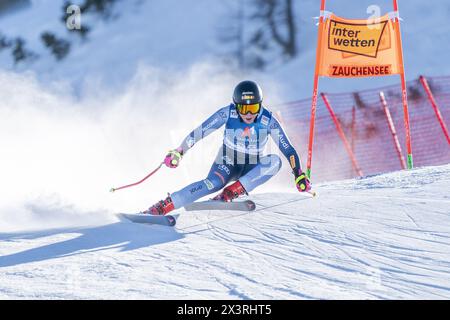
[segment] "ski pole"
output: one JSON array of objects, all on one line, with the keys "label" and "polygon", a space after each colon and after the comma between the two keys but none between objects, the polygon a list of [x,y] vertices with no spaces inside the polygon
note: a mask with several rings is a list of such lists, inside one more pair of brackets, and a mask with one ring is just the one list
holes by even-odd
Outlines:
[{"label": "ski pole", "polygon": [[311,191],[306,192],[308,193],[313,197],[315,197],[317,195],[316,192],[311,190]]},{"label": "ski pole", "polygon": [[161,162],[161,164],[154,170],[141,180],[137,182],[127,185],[116,188],[112,188],[111,187],[110,192],[113,192],[122,189],[130,187],[135,186],[143,182],[148,178],[158,171],[164,163],[165,162]]}]

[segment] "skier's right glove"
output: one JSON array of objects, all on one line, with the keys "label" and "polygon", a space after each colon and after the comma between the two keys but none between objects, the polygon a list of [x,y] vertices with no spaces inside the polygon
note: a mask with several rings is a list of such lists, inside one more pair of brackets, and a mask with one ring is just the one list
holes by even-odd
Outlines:
[{"label": "skier's right glove", "polygon": [[300,170],[295,175],[295,181],[298,191],[303,192],[307,192],[311,190],[311,183],[305,173]]},{"label": "skier's right glove", "polygon": [[170,168],[174,168],[178,167],[183,155],[183,151],[181,147],[178,148],[173,150],[171,150],[169,151],[164,160],[165,165]]}]

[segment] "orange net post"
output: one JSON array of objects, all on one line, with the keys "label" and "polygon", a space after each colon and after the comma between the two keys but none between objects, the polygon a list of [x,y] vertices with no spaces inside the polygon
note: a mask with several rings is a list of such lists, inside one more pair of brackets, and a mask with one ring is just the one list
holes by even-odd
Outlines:
[{"label": "orange net post", "polygon": [[402,169],[406,169],[406,165],[405,160],[403,156],[402,151],[396,131],[394,123],[386,101],[384,93],[381,90],[380,95],[380,101],[383,107],[383,109],[385,113],[388,125],[394,141],[394,145],[396,149],[400,161],[401,167]]},{"label": "orange net post", "polygon": [[420,76],[420,81],[427,94],[429,100],[432,106],[438,120],[443,131],[445,137],[446,137],[448,144],[450,144],[450,137],[449,132],[446,125],[435,98],[431,90],[427,80],[424,76]]},{"label": "orange net post", "polygon": [[312,155],[314,137],[315,121],[316,112],[318,96],[319,74],[320,63],[321,59],[320,55],[321,53],[321,49],[320,40],[324,31],[324,18],[323,14],[325,10],[325,0],[321,0],[321,12],[319,20],[318,37],[318,44],[316,50],[316,60],[314,80],[313,89],[313,94],[311,108],[310,128],[309,133],[308,155],[307,160],[307,168],[306,173],[309,179],[311,177]]},{"label": "orange net post", "polygon": [[[409,115],[407,96],[407,88],[406,84],[403,57],[401,34],[399,18],[395,16],[394,21],[394,27],[396,30],[395,34],[396,36],[398,48],[397,47],[399,63],[401,67],[400,78],[401,76],[402,96],[403,109],[404,117],[405,135],[408,157],[407,163],[408,169],[413,169],[413,159],[412,150],[411,135]],[[398,7],[397,0],[393,0],[394,11],[397,13],[398,11]]]},{"label": "orange net post", "polygon": [[354,168],[358,175],[361,177],[363,176],[362,169],[361,171],[360,167],[357,162],[356,158],[348,141],[342,128],[336,115],[333,110],[329,101],[327,97],[324,93],[321,93],[321,96],[327,108],[336,127],[336,129],[339,135],[343,142],[347,152],[352,162]]}]

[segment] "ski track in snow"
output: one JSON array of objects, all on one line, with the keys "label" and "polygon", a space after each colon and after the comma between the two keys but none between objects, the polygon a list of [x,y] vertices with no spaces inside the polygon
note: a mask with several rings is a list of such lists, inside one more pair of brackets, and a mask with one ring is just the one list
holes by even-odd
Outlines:
[{"label": "ski track in snow", "polygon": [[181,212],[176,228],[119,222],[108,223],[92,226],[18,232],[5,232],[0,229],[0,299],[237,299],[450,299],[450,164],[353,180],[327,183],[317,186],[318,197],[312,198],[299,194],[257,194],[251,197],[258,204],[255,212],[246,213],[206,211],[202,212]]}]

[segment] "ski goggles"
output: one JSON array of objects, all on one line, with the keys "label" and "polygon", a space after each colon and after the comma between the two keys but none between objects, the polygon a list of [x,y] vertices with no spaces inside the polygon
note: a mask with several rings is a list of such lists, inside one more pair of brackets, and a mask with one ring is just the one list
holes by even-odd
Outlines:
[{"label": "ski goggles", "polygon": [[261,104],[259,103],[255,103],[257,104],[236,104],[236,107],[239,113],[243,115],[250,113],[254,115],[259,113],[259,112],[261,108]]}]

